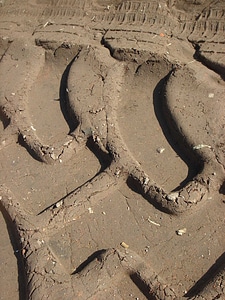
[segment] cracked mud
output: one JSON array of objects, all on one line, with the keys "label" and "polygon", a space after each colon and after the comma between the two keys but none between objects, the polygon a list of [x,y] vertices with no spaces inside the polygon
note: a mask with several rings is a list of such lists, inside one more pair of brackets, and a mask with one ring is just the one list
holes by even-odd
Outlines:
[{"label": "cracked mud", "polygon": [[1,299],[127,299],[208,299],[225,299],[224,221],[225,183],[224,105],[225,79],[224,38],[225,6],[223,1],[166,0],[158,1],[103,1],[99,0],[21,1],[19,5],[9,0],[0,1],[0,115],[1,119],[0,136],[1,170],[0,193],[2,242],[1,252]]}]

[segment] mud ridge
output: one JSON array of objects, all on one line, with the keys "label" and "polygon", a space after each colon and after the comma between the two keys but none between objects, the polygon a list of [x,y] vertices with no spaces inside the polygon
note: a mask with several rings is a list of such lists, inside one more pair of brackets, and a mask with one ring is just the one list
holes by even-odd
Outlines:
[{"label": "mud ridge", "polygon": [[[160,81],[157,85],[153,93],[153,100],[155,112],[156,116],[161,127],[165,137],[173,149],[181,158],[185,162],[188,167],[188,172],[187,176],[179,185],[179,186],[174,189],[174,191],[179,189],[183,187],[199,173],[203,170],[203,162],[201,157],[197,153],[193,151],[193,149],[186,139],[184,135],[179,130],[179,128],[174,119],[171,111],[169,107],[167,106],[166,91],[167,82],[170,76],[174,76],[173,75],[174,70],[171,70],[169,74]],[[160,97],[158,96],[160,92]]]},{"label": "mud ridge", "polygon": [[225,67],[224,63],[217,63],[217,62],[210,59],[210,55],[208,55],[202,51],[200,46],[196,46],[196,51],[194,55],[194,58],[200,62],[206,67],[215,72],[225,81]]},{"label": "mud ridge", "polygon": [[[199,295],[203,294],[206,298],[208,296],[211,300],[211,293],[215,298],[213,299],[219,299],[223,294],[224,293],[222,284],[224,280],[222,273],[224,272],[225,264],[225,253],[223,253],[210,268],[195,284],[187,293],[185,296],[189,299],[198,299],[198,295]],[[209,285],[213,289],[211,290],[210,291]],[[220,286],[219,284],[218,284],[220,281],[221,280]]]},{"label": "mud ridge", "polygon": [[26,288],[27,284],[26,277],[26,269],[25,271],[26,265],[24,259],[21,252],[22,246],[21,242],[19,229],[17,225],[13,221],[8,213],[6,208],[2,205],[1,200],[0,202],[0,207],[1,213],[2,213],[6,223],[11,243],[14,251],[14,255],[16,256],[17,262],[18,283],[19,285],[19,299],[22,300],[28,300]]}]

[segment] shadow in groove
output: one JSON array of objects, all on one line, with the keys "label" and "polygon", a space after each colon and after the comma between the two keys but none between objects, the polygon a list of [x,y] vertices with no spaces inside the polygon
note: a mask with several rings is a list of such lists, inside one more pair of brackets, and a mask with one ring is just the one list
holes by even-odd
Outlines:
[{"label": "shadow in groove", "polygon": [[131,272],[130,277],[133,282],[138,288],[146,298],[148,300],[156,300],[156,298],[151,292],[151,290],[149,286],[141,279],[137,273],[132,273]]},{"label": "shadow in groove", "polygon": [[225,195],[225,180],[220,187],[219,192],[221,194]]},{"label": "shadow in groove", "polygon": [[10,123],[10,120],[5,113],[2,107],[0,105],[0,121],[2,122],[4,130],[5,129],[6,129]]},{"label": "shadow in groove", "polygon": [[110,153],[105,152],[101,149],[100,148],[94,141],[92,137],[90,137],[87,142],[87,144],[86,144],[89,149],[95,156],[98,160],[100,164],[101,167],[98,173],[98,174],[105,170],[108,166],[109,167],[112,161],[112,157],[108,154]]},{"label": "shadow in groove", "polygon": [[14,255],[16,256],[17,261],[18,277],[19,295],[19,299],[22,300],[28,300],[28,297],[26,288],[27,284],[26,279],[25,268],[23,258],[20,251],[21,247],[20,242],[20,238],[16,228],[15,227],[8,213],[0,201],[0,211],[1,211],[7,226],[7,228],[10,240],[11,243],[14,251]]},{"label": "shadow in groove", "polygon": [[76,129],[79,124],[76,116],[75,115],[75,114],[70,107],[69,102],[67,88],[67,81],[71,66],[75,61],[78,57],[80,52],[79,50],[78,53],[67,66],[65,70],[62,75],[60,85],[59,95],[60,97],[60,107],[63,115],[69,127],[70,133],[74,131]]},{"label": "shadow in groove", "polygon": [[17,141],[20,146],[24,147],[27,151],[33,158],[34,159],[40,162],[43,162],[36,152],[34,152],[36,151],[29,146],[31,145],[29,145],[25,142],[22,134],[20,134],[18,135],[18,139]]},{"label": "shadow in groove", "polygon": [[169,209],[167,209],[155,201],[150,195],[146,195],[143,191],[143,189],[140,183],[131,176],[129,176],[126,182],[128,187],[134,192],[138,194],[141,194],[141,196],[157,209],[163,212],[167,213],[171,213]]},{"label": "shadow in groove", "polygon": [[203,55],[201,53],[201,49],[199,45],[197,43],[194,47],[196,51],[194,55],[194,59],[195,59],[203,64],[204,66],[218,74],[221,78],[221,79],[225,81],[225,65],[223,64],[217,63],[212,61],[208,59]]},{"label": "shadow in groove", "polygon": [[168,75],[161,79],[156,86],[153,92],[153,102],[155,114],[160,126],[167,141],[180,158],[185,162],[188,167],[188,175],[174,190],[181,188],[186,185],[189,181],[201,171],[203,167],[203,163],[200,157],[195,153],[187,142],[184,136],[180,132],[177,125],[174,120],[170,110],[169,109],[166,104],[166,84],[173,71],[170,71]]},{"label": "shadow in groove", "polygon": [[100,262],[102,262],[102,255],[105,254],[107,250],[103,249],[101,250],[96,251],[89,256],[84,262],[79,265],[71,275],[74,275],[79,273],[93,261],[96,260]]},{"label": "shadow in groove", "polygon": [[224,269],[225,269],[225,251],[216,261],[208,271],[198,280],[195,284],[185,295],[185,297],[190,298],[198,295],[216,275],[217,274]]}]

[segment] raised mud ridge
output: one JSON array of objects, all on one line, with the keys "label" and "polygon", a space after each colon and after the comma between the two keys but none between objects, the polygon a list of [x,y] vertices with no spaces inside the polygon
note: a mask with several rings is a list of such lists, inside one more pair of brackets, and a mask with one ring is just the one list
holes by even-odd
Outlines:
[{"label": "raised mud ridge", "polygon": [[[80,181],[57,198],[50,198],[58,182],[64,179],[55,178],[47,199],[34,210],[15,188],[13,182],[2,177],[0,202],[5,215],[9,218],[9,226],[15,229],[25,272],[26,295],[21,295],[21,299],[104,299],[112,296],[116,299],[127,299],[132,296],[141,299],[224,299],[224,242],[219,233],[223,225],[222,209],[224,192],[224,102],[225,6],[223,1],[116,1],[23,1],[18,5],[6,0],[0,4],[1,28],[0,71],[2,86],[0,90],[0,113],[2,124],[0,150],[7,157],[13,151],[22,157],[31,173],[35,167],[40,172],[52,172],[72,163],[76,165],[75,175]],[[118,199],[118,194],[123,195],[123,200],[134,221],[127,220],[134,232],[139,231],[138,242],[130,247],[123,241],[119,247],[116,236],[111,237],[107,221],[101,225],[95,219],[91,223],[91,214],[110,199]],[[186,234],[187,228],[179,228],[185,222],[200,232],[202,227],[210,237],[206,240],[199,234],[199,249],[188,244],[198,242],[190,235],[181,242],[183,249],[194,258],[197,251],[207,243],[208,250],[213,247],[214,253],[205,266],[199,262],[198,273],[194,262],[187,266],[184,261],[181,267],[170,262],[179,255],[180,249],[173,237],[169,238],[168,224],[177,229],[177,236]],[[158,223],[148,218],[148,222],[159,228],[164,221],[165,237],[162,231],[151,232],[138,220],[139,208],[133,209],[129,198],[140,199],[143,211],[160,218]],[[88,170],[83,180],[79,179],[82,172],[80,157],[86,152],[95,154],[99,164],[94,174]],[[125,213],[122,207],[110,221],[120,220],[122,237],[131,234],[127,222],[124,230],[122,217]],[[83,254],[82,249],[88,248],[79,235],[88,236],[96,244]],[[100,231],[105,229],[111,240],[103,250]],[[138,244],[143,245],[146,241],[155,245],[148,257],[149,246],[142,251]],[[208,223],[200,224],[198,220],[202,214],[207,216]],[[50,99],[43,113],[44,100],[47,93]],[[164,151],[168,151],[168,160],[160,161]],[[178,254],[168,254],[168,246],[172,252],[175,247]],[[53,122],[59,122],[62,126],[55,127]],[[72,177],[64,172],[65,180]],[[8,168],[7,159],[2,168]],[[95,221],[97,225],[96,233],[93,228]],[[218,243],[218,248],[213,246],[213,241]],[[192,268],[196,274],[191,278]]]}]

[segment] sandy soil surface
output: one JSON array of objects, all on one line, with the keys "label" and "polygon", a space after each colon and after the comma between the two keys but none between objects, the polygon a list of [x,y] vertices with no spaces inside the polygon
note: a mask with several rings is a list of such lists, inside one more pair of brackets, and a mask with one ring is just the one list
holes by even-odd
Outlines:
[{"label": "sandy soil surface", "polygon": [[1,167],[0,178],[1,236],[0,299],[33,299],[149,299],[154,300],[183,299],[225,299],[225,242],[224,238],[225,180],[225,107],[225,1],[195,0],[126,1],[114,0],[23,0],[19,1],[1,0],[0,5],[0,158]]}]

